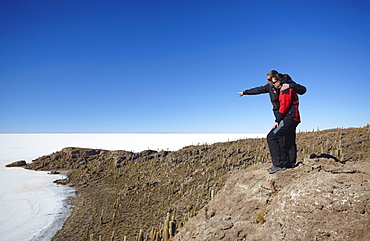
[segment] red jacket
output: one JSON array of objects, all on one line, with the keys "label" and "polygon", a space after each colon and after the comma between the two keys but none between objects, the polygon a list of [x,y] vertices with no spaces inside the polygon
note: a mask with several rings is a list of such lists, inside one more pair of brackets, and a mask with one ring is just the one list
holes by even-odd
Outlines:
[{"label": "red jacket", "polygon": [[299,101],[298,96],[295,90],[291,88],[290,88],[283,91],[279,91],[278,100],[279,98],[279,110],[277,114],[276,115],[276,119],[275,121],[279,123],[281,120],[286,119],[293,120],[299,122],[301,121],[298,107],[299,105]]}]

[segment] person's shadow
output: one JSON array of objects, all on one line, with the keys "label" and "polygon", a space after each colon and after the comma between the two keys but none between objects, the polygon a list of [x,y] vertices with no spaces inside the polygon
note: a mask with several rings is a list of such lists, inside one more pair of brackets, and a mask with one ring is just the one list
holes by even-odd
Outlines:
[{"label": "person's shadow", "polygon": [[345,164],[345,161],[341,161],[334,156],[333,156],[329,154],[320,154],[319,156],[315,154],[311,154],[310,157],[310,159],[318,158],[322,158],[333,159],[337,162],[339,162],[343,164]]}]

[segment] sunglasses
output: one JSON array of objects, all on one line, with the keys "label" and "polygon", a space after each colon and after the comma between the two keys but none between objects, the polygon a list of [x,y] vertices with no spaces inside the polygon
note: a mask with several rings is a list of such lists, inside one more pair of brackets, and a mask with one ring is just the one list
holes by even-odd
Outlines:
[{"label": "sunglasses", "polygon": [[274,83],[274,81],[270,79],[266,79],[273,84],[275,84],[277,82],[279,81],[275,81]]}]

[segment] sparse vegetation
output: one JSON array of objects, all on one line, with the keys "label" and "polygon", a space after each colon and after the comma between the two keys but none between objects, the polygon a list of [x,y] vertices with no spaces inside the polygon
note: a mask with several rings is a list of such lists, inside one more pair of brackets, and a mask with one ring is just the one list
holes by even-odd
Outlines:
[{"label": "sparse vegetation", "polygon": [[268,204],[266,203],[256,214],[256,222],[260,224],[262,224],[266,221],[266,217]]},{"label": "sparse vegetation", "polygon": [[[223,186],[229,172],[235,169],[245,169],[257,162],[270,162],[268,147],[264,138],[258,138],[206,145],[189,146],[175,152],[147,150],[139,153],[124,151],[117,151],[95,150],[69,147],[50,155],[41,157],[25,167],[29,169],[56,171],[68,171],[69,175],[68,184],[74,187],[77,191],[77,196],[72,199],[73,211],[61,230],[57,233],[53,240],[142,240],[146,238],[153,240],[169,240],[183,225],[187,220],[193,216],[211,200],[211,193],[216,194]],[[314,153],[318,155],[322,154],[331,155],[343,162],[369,159],[370,125],[361,128],[335,129],[319,131],[297,133],[298,155],[298,161]],[[256,222],[260,223],[264,222],[268,204],[256,213]]]}]

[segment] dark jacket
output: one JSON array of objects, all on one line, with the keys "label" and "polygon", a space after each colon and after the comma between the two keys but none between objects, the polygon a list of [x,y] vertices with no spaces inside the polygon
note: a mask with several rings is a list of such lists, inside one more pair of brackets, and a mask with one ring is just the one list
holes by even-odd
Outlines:
[{"label": "dark jacket", "polygon": [[[243,95],[256,95],[260,94],[269,93],[271,102],[273,106],[273,110],[275,117],[278,112],[279,108],[278,98],[277,97],[277,93],[274,87],[267,83],[267,84],[263,86],[257,87],[243,91]],[[307,88],[294,82],[290,82],[292,83],[289,83],[290,87],[294,89],[297,94],[303,95],[306,92]]]}]

